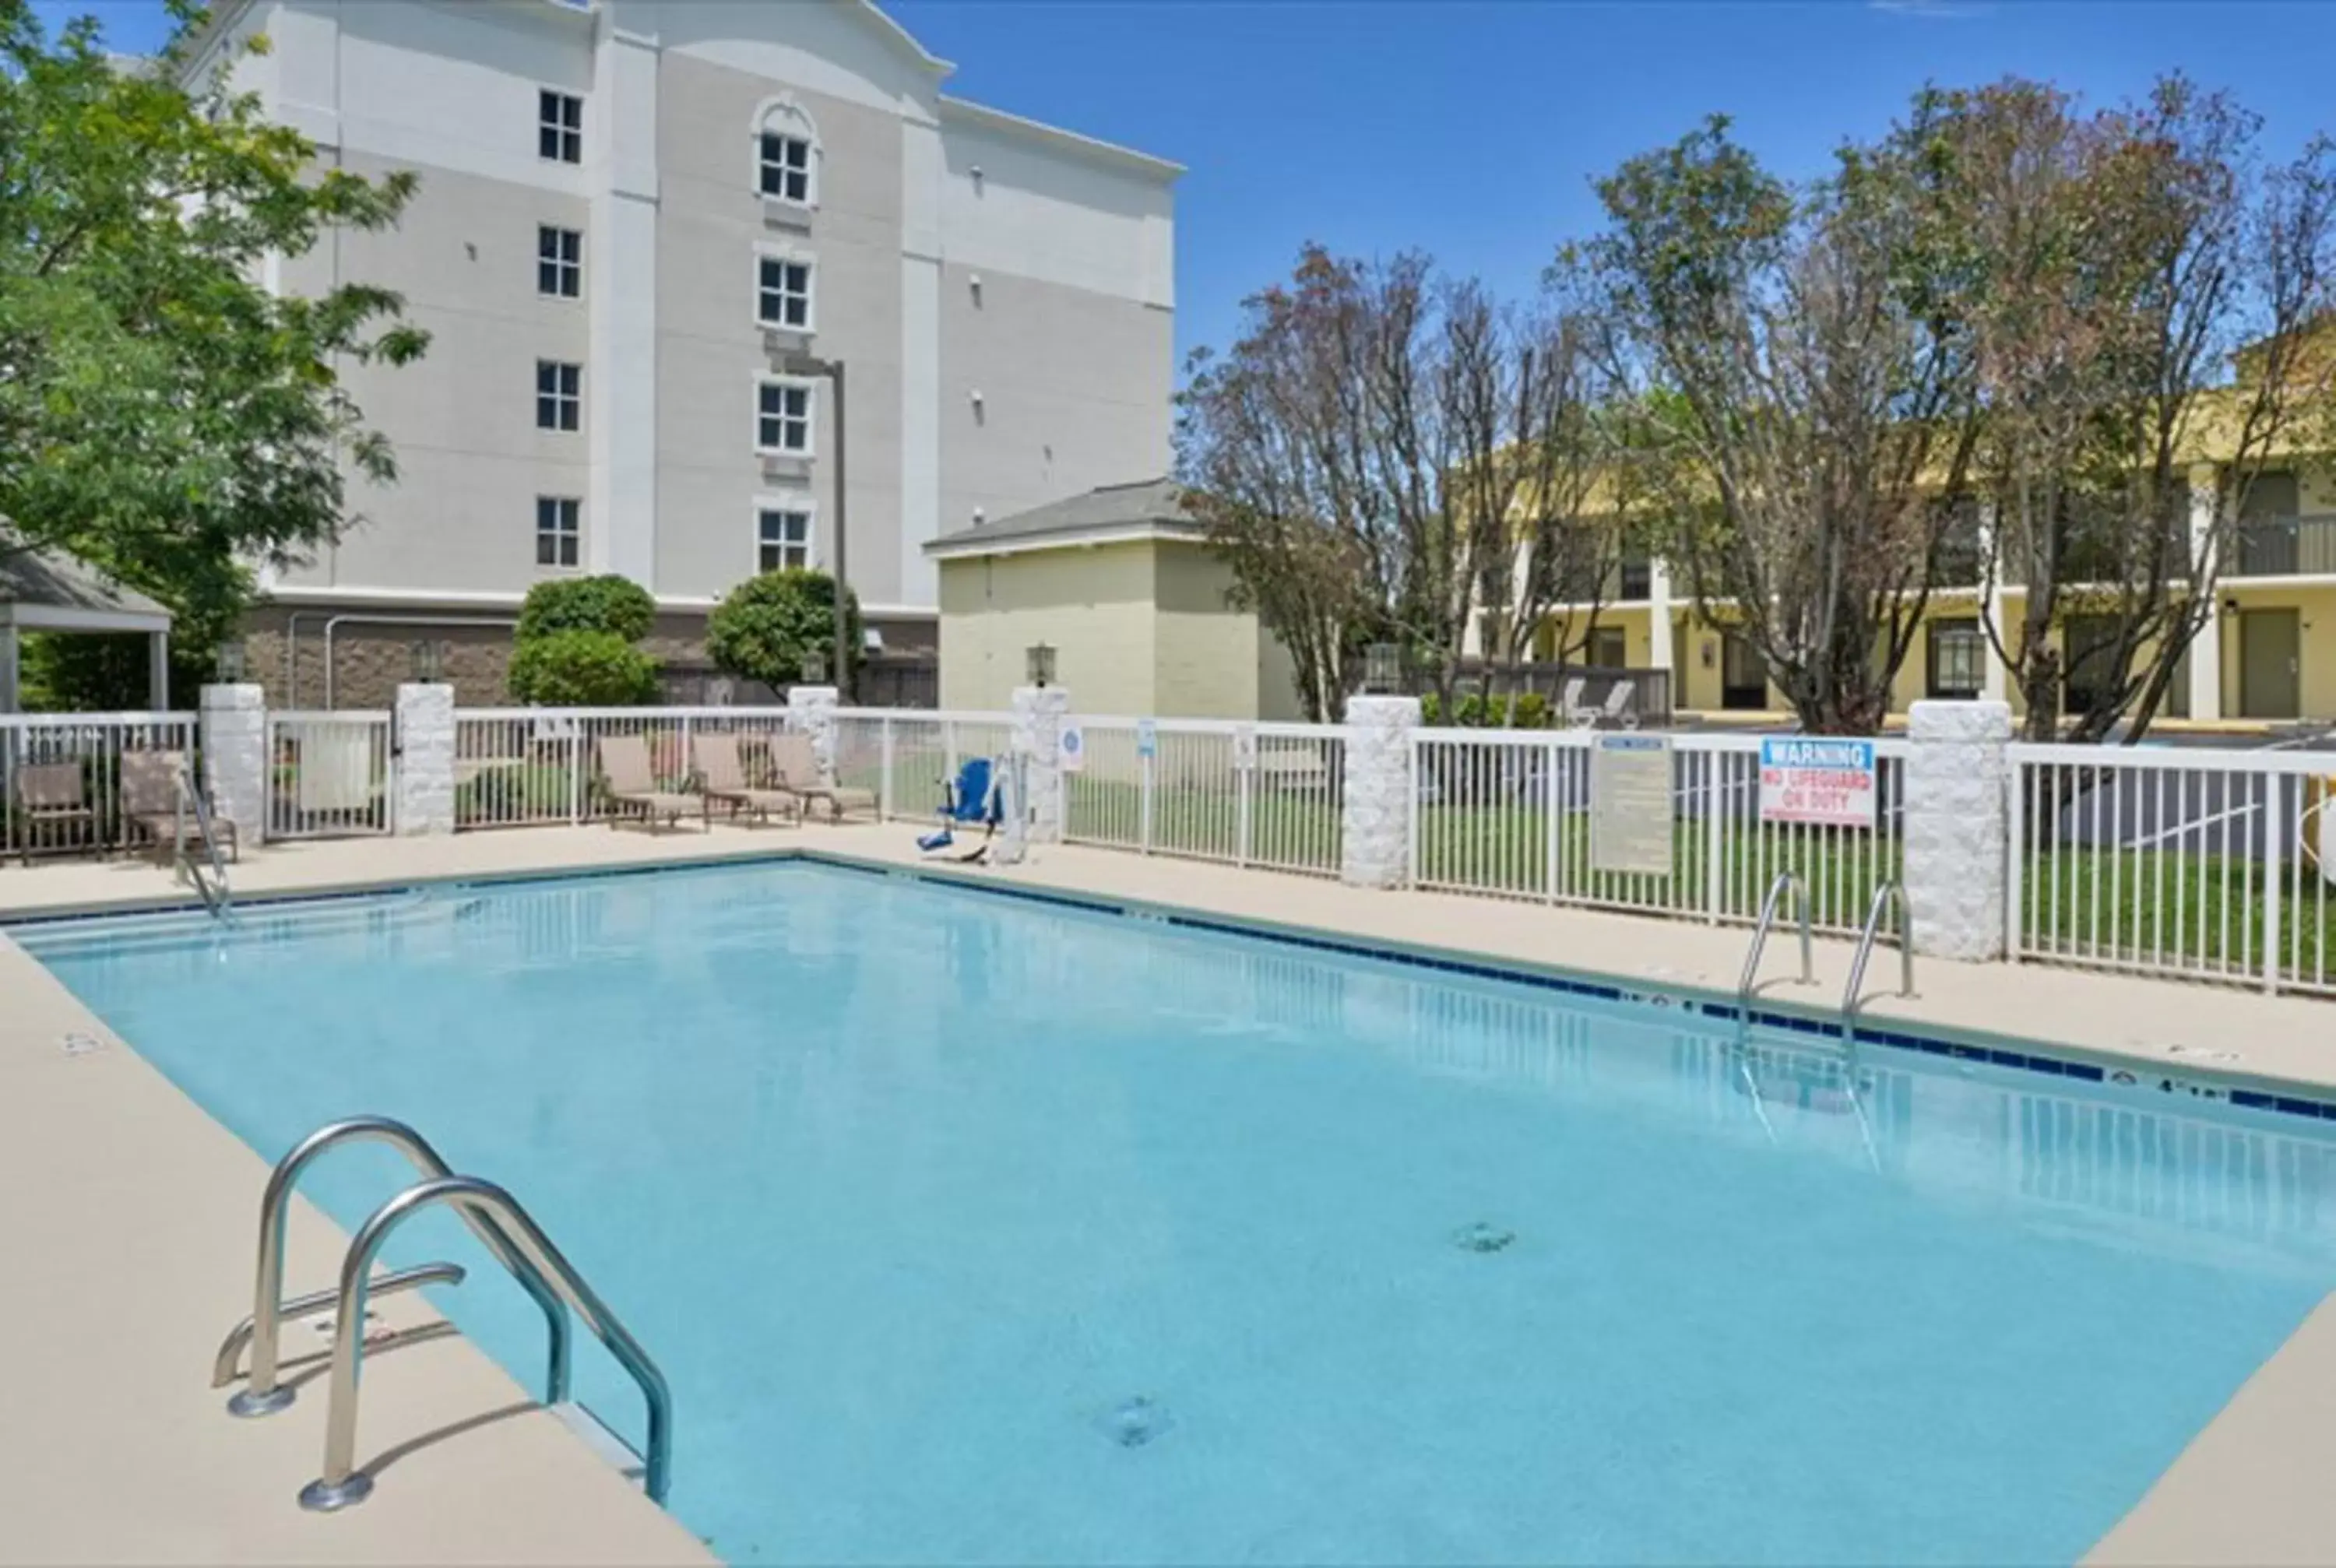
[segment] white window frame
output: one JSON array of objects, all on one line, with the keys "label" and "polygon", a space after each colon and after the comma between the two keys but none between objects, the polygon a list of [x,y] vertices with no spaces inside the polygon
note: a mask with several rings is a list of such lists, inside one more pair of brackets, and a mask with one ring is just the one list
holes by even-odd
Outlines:
[{"label": "white window frame", "polygon": [[[583,161],[584,95],[552,86],[539,86],[538,160],[579,167]],[[544,151],[543,139],[546,131],[553,131],[559,139],[557,153]],[[574,124],[569,124],[566,107],[574,104]],[[557,121],[548,112],[554,107],[555,100],[560,112]]]},{"label": "white window frame", "polygon": [[[756,247],[753,282],[755,321],[758,328],[805,335],[814,334],[817,326],[818,266],[815,256],[793,248],[766,245]],[[766,264],[800,267],[804,269],[803,321],[800,326],[766,318],[763,316],[764,288],[763,269]]]},{"label": "white window frame", "polygon": [[[754,448],[758,455],[811,460],[816,453],[818,437],[818,381],[813,378],[761,372],[754,376]],[[763,438],[763,391],[773,386],[801,389],[804,394],[803,443],[801,448],[764,444]],[[784,424],[785,415],[779,415]]]},{"label": "white window frame", "polygon": [[[581,433],[583,426],[583,364],[538,357],[536,364],[534,428],[540,433],[567,434]],[[548,393],[543,386],[543,373],[546,367],[574,372],[575,387],[572,393],[559,386],[555,378],[555,388]],[[575,418],[572,425],[559,419],[560,410],[573,406]],[[550,401],[555,415],[553,423],[546,424],[542,417],[547,398]]]},{"label": "white window frame", "polygon": [[[539,222],[538,266],[538,297],[556,299],[582,299],[585,231],[557,224]],[[574,260],[545,253],[545,239],[550,236],[572,238],[574,241]],[[572,280],[573,290],[544,289],[545,267],[553,268],[555,278]]]},{"label": "white window frame", "polygon": [[800,514],[803,521],[803,568],[819,570],[821,563],[817,507],[806,493],[774,494],[767,493],[755,496],[753,507],[750,564],[754,575],[779,569],[763,566],[764,541],[762,525],[766,513]]},{"label": "white window frame", "polygon": [[[782,94],[759,104],[752,122],[750,140],[750,187],[761,200],[807,212],[818,208],[823,151],[815,124],[809,113],[792,95]],[[804,193],[800,200],[764,190],[764,136],[781,136],[804,145]]]},{"label": "white window frame", "polygon": [[[536,498],[536,565],[539,570],[565,570],[580,569],[582,562],[581,534],[582,498],[578,497],[539,494]],[[543,525],[547,502],[555,509],[553,514],[556,522],[572,515],[575,523],[572,529],[553,528],[547,530]],[[561,553],[558,546],[563,543],[572,546],[576,560],[569,560],[556,559]],[[546,562],[543,558],[543,544],[548,540],[554,543],[554,560]],[[559,508],[570,509],[565,515]]]}]

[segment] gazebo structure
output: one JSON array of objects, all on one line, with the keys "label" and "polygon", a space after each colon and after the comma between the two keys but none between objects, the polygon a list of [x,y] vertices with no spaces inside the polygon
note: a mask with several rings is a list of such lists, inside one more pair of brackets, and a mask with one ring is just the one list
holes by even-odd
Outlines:
[{"label": "gazebo structure", "polygon": [[91,564],[70,556],[13,543],[0,537],[0,715],[20,711],[20,634],[26,630],[76,634],[143,634],[150,641],[150,707],[159,711],[169,706],[169,637],[172,616],[164,606],[126,587],[111,583]]}]

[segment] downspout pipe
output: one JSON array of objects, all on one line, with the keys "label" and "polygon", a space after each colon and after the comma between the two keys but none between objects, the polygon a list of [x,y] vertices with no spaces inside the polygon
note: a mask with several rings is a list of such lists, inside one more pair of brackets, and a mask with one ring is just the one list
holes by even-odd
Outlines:
[{"label": "downspout pipe", "polygon": [[335,707],[335,637],[342,625],[406,626],[420,628],[446,628],[450,627],[516,628],[517,618],[485,618],[382,615],[354,613],[336,615],[326,620],[325,629],[325,708],[329,711]]}]

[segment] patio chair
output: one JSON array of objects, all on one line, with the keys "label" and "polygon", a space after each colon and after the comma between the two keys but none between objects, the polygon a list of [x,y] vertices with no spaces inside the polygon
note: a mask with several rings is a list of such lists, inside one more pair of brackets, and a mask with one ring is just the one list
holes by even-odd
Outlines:
[{"label": "patio chair", "polygon": [[82,762],[74,761],[24,765],[17,771],[15,780],[17,825],[23,835],[19,846],[24,863],[29,864],[38,838],[43,850],[68,848],[64,830],[79,826],[92,842],[97,838],[98,814],[86,794]]},{"label": "patio chair", "polygon": [[692,761],[701,793],[709,803],[718,802],[729,804],[734,821],[741,811],[752,811],[759,821],[768,822],[773,813],[793,813],[799,823],[802,815],[802,797],[789,791],[757,787],[750,782],[741,757],[739,736],[734,733],[694,734],[691,743]]},{"label": "patio chair", "polygon": [[1607,725],[1617,725],[1625,729],[1638,728],[1639,719],[1633,709],[1636,687],[1628,682],[1618,681],[1610,690],[1602,709],[1598,716],[1598,722]]},{"label": "patio chair", "polygon": [[1585,726],[1595,721],[1597,710],[1582,701],[1587,685],[1586,678],[1576,677],[1564,682],[1559,702],[1560,723],[1569,726]]},{"label": "patio chair", "polygon": [[[612,804],[632,807],[640,813],[653,833],[661,818],[668,825],[676,825],[681,817],[695,813],[701,815],[706,832],[711,829],[710,802],[705,794],[662,790],[657,782],[644,735],[599,736],[595,742],[596,757],[606,796]],[[613,812],[609,819],[612,829],[618,819]]]},{"label": "patio chair", "polygon": [[[180,794],[182,777],[192,786],[185,755],[174,750],[124,751],[120,759],[119,804],[125,834],[134,832],[144,836],[160,854],[176,850],[182,833],[189,844],[205,846],[202,825],[195,812],[181,809]],[[239,862],[239,848],[235,823],[219,815],[213,803],[206,801],[214,838],[207,848],[223,851],[225,859]]]},{"label": "patio chair", "polygon": [[877,792],[861,787],[842,785],[822,780],[810,735],[797,733],[776,735],[771,740],[769,755],[775,787],[799,797],[807,808],[813,801],[825,803],[832,822],[841,823],[850,811],[864,811],[872,817],[878,812]]}]

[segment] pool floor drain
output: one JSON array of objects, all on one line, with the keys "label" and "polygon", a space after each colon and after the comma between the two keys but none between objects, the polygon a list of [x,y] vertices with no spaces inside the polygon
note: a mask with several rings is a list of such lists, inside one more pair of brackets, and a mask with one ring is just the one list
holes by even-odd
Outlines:
[{"label": "pool floor drain", "polygon": [[1453,1244],[1464,1251],[1482,1254],[1498,1252],[1509,1247],[1515,1239],[1514,1232],[1483,1221],[1461,1228],[1452,1235]]},{"label": "pool floor drain", "polygon": [[1105,1414],[1098,1423],[1100,1431],[1122,1447],[1135,1448],[1146,1446],[1173,1428],[1175,1422],[1165,1407],[1147,1397],[1134,1397]]}]

